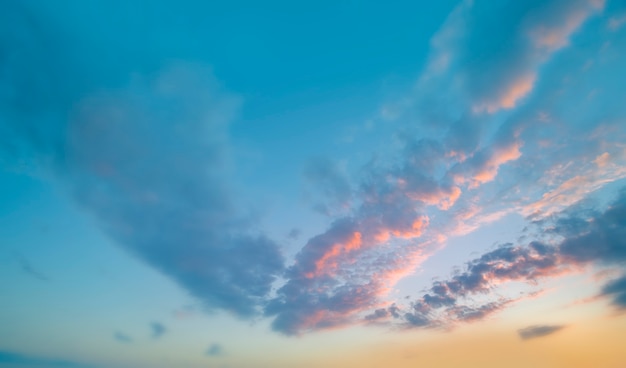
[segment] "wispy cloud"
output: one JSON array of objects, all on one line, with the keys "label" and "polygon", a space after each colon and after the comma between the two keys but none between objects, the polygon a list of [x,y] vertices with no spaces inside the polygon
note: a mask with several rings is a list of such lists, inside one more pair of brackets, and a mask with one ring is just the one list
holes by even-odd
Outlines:
[{"label": "wispy cloud", "polygon": [[206,351],[206,355],[208,356],[215,357],[223,355],[224,353],[223,349],[221,345],[217,343],[212,343]]},{"label": "wispy cloud", "polygon": [[0,350],[0,364],[4,365],[6,364],[11,367],[31,366],[45,368],[93,368],[97,366],[93,365],[67,360],[42,357],[5,351]]},{"label": "wispy cloud", "polygon": [[343,212],[350,207],[353,192],[346,176],[340,169],[336,163],[326,158],[317,158],[309,161],[304,170],[304,178],[308,185],[306,185],[314,191],[320,193],[319,202],[315,203],[314,209],[324,214],[330,215]]},{"label": "wispy cloud", "polygon": [[611,298],[611,303],[620,310],[626,310],[626,274],[621,277],[611,281],[604,286],[601,291],[600,295]]},{"label": "wispy cloud", "polygon": [[33,267],[29,261],[22,255],[21,254],[16,252],[15,256],[20,265],[21,269],[27,274],[35,278],[36,279],[43,281],[49,281],[49,278],[41,272]]},{"label": "wispy cloud", "polygon": [[150,326],[152,333],[152,338],[157,339],[161,337],[167,332],[167,328],[162,324],[158,322],[152,322],[151,321]]},{"label": "wispy cloud", "polygon": [[534,325],[536,326],[531,326],[518,330],[518,334],[522,340],[528,340],[546,336],[553,334],[561,330],[567,326],[561,325]]},{"label": "wispy cloud", "polygon": [[122,332],[118,331],[116,331],[113,336],[114,339],[119,342],[124,344],[131,343],[133,342],[133,338],[126,334]]}]

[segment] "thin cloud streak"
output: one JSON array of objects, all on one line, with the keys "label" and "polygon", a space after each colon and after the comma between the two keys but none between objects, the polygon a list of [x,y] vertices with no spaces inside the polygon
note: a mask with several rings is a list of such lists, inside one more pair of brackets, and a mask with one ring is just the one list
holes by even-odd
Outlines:
[{"label": "thin cloud streak", "polygon": [[518,334],[522,340],[528,340],[547,336],[555,333],[561,330],[567,326],[561,325],[534,325],[536,326],[531,326],[518,330]]}]

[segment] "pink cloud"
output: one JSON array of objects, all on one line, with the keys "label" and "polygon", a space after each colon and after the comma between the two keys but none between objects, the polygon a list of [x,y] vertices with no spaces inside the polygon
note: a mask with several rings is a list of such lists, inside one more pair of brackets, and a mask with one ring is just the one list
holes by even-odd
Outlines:
[{"label": "pink cloud", "polygon": [[520,149],[523,143],[517,141],[507,146],[499,148],[497,148],[485,162],[481,165],[468,177],[460,173],[453,176],[454,181],[457,185],[468,184],[469,189],[475,189],[481,185],[494,180],[497,175],[500,166],[508,162],[516,160],[522,155]]},{"label": "pink cloud", "polygon": [[423,193],[407,192],[406,196],[410,198],[410,199],[423,202],[429,205],[433,205],[443,210],[447,210],[451,208],[456,202],[462,193],[459,187],[454,186],[447,190],[440,187],[437,191],[428,193]]},{"label": "pink cloud", "polygon": [[[553,170],[549,171],[550,177],[547,178],[548,183],[555,185],[558,184],[555,188],[545,192],[540,199],[521,207],[521,212],[527,216],[531,215],[536,216],[547,216],[571,205],[603,187],[607,184],[626,177],[626,168],[623,164],[624,157],[613,156],[606,151],[596,157],[592,164],[584,164],[579,166],[571,165],[560,165]],[[559,181],[559,176],[566,178]]]},{"label": "pink cloud", "polygon": [[514,80],[497,96],[492,100],[483,102],[474,106],[473,111],[477,113],[481,112],[494,113],[502,109],[510,109],[515,107],[518,101],[527,95],[532,91],[536,78],[535,73],[529,73]]},{"label": "pink cloud", "polygon": [[334,244],[314,262],[315,266],[315,270],[306,274],[307,279],[324,274],[333,274],[335,269],[338,267],[338,258],[339,256],[359,249],[362,244],[362,237],[360,232],[356,231],[343,243],[336,243]]}]

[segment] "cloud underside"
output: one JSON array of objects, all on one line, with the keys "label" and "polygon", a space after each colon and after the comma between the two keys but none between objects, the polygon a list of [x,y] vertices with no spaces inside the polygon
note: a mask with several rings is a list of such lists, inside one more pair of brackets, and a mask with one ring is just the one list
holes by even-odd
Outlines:
[{"label": "cloud underside", "polygon": [[[602,70],[617,70],[624,60],[619,51],[624,37],[617,29],[608,34],[599,17],[606,7],[602,1],[561,0],[513,2],[506,8],[488,1],[464,1],[455,9],[432,40],[429,63],[419,79],[405,115],[397,114],[399,148],[393,160],[373,160],[363,167],[358,178],[350,178],[334,161],[321,158],[311,161],[304,171],[306,181],[320,197],[316,209],[332,218],[327,229],[307,240],[287,267],[278,243],[265,235],[232,188],[233,157],[228,125],[234,120],[241,100],[222,89],[207,66],[185,62],[165,62],[154,70],[141,70],[142,60],[127,60],[131,65],[121,71],[110,65],[84,70],[98,50],[78,42],[74,51],[50,53],[44,45],[67,47],[53,30],[43,34],[18,22],[35,16],[19,5],[11,5],[0,16],[0,45],[7,55],[0,60],[0,84],[7,86],[0,96],[0,127],[9,139],[1,147],[11,157],[27,157],[63,183],[75,201],[97,219],[103,230],[129,253],[173,279],[207,307],[222,309],[244,318],[262,315],[272,319],[272,329],[288,335],[355,324],[392,321],[403,326],[433,328],[480,320],[512,304],[516,299],[493,297],[494,285],[509,281],[532,282],[567,272],[574,267],[598,263],[620,267],[625,260],[624,195],[606,210],[590,213],[577,212],[575,204],[607,185],[626,177],[626,159],[623,103],[614,97],[624,83],[606,84],[599,99],[589,95],[589,80],[605,80]],[[466,269],[414,296],[409,305],[389,299],[393,286],[454,236],[461,236],[512,213],[522,214],[539,226],[537,239],[523,244],[506,244],[468,262]],[[626,305],[624,281],[618,278],[600,291],[618,307]],[[155,339],[166,333],[162,324],[151,324]],[[597,67],[589,66],[588,58],[602,53]],[[122,44],[110,52],[121,57],[127,48]],[[288,237],[297,241],[301,231],[293,230]],[[575,36],[584,31],[587,39],[579,43]],[[484,302],[471,302],[479,294]],[[419,116],[405,122],[403,116]],[[576,105],[576,114],[566,107]]]}]

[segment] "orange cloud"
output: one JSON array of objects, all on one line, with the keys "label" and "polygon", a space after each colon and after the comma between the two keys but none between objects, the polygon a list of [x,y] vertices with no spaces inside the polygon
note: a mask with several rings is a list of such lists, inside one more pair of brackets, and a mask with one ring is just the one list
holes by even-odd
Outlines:
[{"label": "orange cloud", "polygon": [[425,203],[429,205],[434,205],[443,210],[447,210],[453,206],[456,202],[462,193],[460,188],[456,186],[447,191],[445,190],[440,190],[434,193],[421,194],[413,193],[407,193],[407,197],[413,200],[418,200]]},{"label": "orange cloud", "polygon": [[517,102],[531,92],[535,82],[536,76],[534,73],[530,73],[515,80],[498,96],[494,100],[483,102],[473,107],[474,112],[481,112],[494,113],[502,109],[510,109],[516,106]]},{"label": "orange cloud", "polygon": [[328,251],[321,256],[315,263],[315,272],[306,274],[307,279],[324,274],[332,274],[337,269],[338,265],[337,258],[342,254],[346,254],[360,248],[362,244],[362,234],[356,230],[349,239],[344,243],[337,243],[330,247]]},{"label": "orange cloud", "polygon": [[453,179],[456,184],[462,184],[469,183],[469,189],[473,189],[476,188],[482,184],[492,181],[497,175],[500,166],[508,162],[516,160],[521,156],[520,149],[522,145],[521,142],[514,142],[513,144],[496,150],[485,164],[476,171],[472,177],[467,178],[460,174],[455,175]]},{"label": "orange cloud", "polygon": [[604,7],[604,0],[592,0],[588,2],[589,7],[578,9],[570,13],[563,25],[550,27],[542,26],[533,27],[529,32],[530,37],[536,48],[543,49],[552,52],[568,45],[570,35],[575,32],[590,15],[597,11],[601,11]]}]

